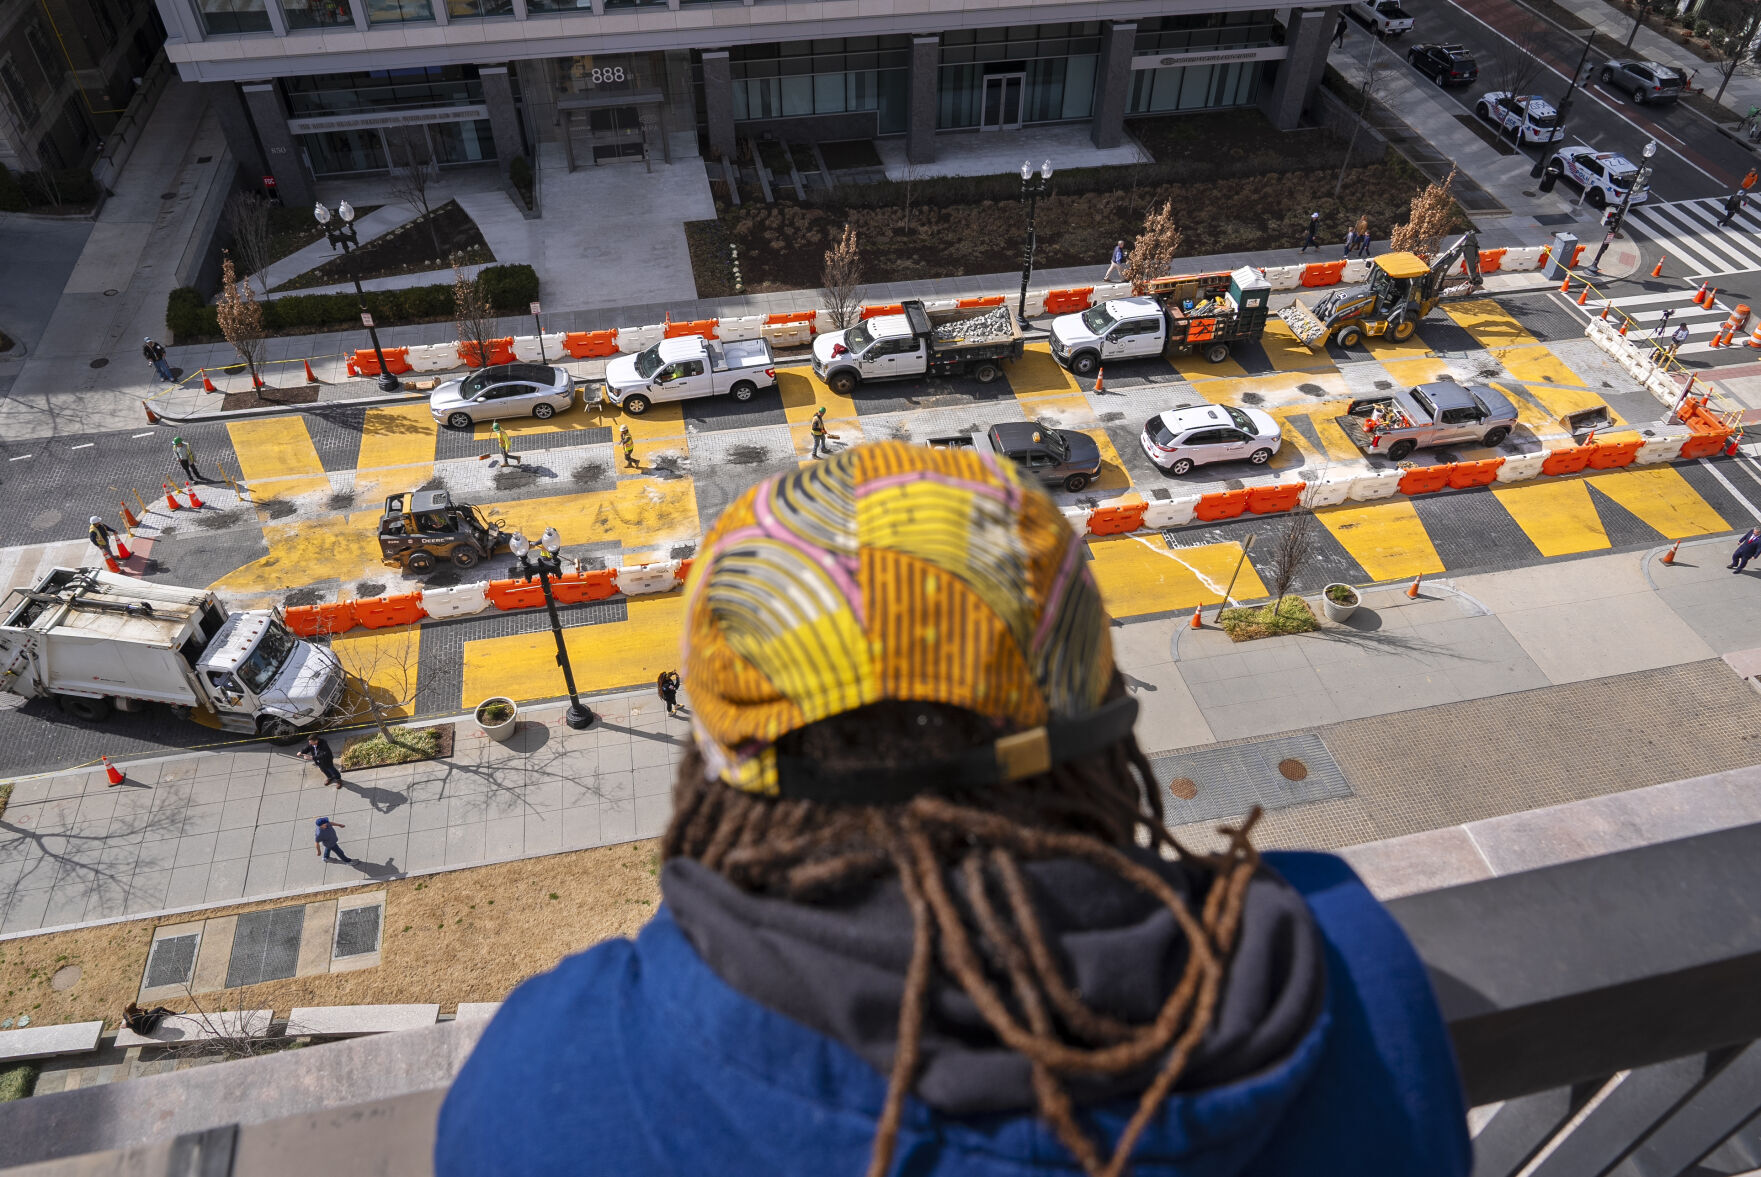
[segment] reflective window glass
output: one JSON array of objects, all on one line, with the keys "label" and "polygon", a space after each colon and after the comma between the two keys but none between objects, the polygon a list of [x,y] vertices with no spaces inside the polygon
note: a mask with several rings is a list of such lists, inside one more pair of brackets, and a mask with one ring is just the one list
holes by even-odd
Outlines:
[{"label": "reflective window glass", "polygon": [[206,34],[210,36],[228,34],[269,32],[271,28],[264,0],[196,0],[196,9]]}]

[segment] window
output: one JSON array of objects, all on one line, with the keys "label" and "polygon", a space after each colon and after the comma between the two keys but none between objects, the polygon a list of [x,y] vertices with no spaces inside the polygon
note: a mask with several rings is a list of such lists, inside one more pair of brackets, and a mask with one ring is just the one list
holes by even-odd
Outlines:
[{"label": "window", "polygon": [[1205,445],[1218,444],[1224,441],[1228,431],[1217,429],[1198,431],[1188,436],[1185,445]]},{"label": "window", "polygon": [[1222,13],[1203,13],[1140,19],[1134,44],[1135,52],[1143,55],[1269,45],[1273,43],[1275,26],[1271,9]]},{"label": "window", "polygon": [[43,75],[52,82],[58,82],[67,72],[66,59],[51,44],[40,17],[34,16],[25,26],[25,35]]},{"label": "window", "polygon": [[879,111],[883,134],[903,129],[910,39],[900,36],[833,39],[736,47],[730,53],[735,119],[742,120],[808,115]]},{"label": "window", "polygon": [[378,131],[370,129],[358,131],[329,131],[297,136],[315,174],[323,175],[386,170],[388,165],[382,138]]},{"label": "window", "polygon": [[197,12],[207,36],[269,32],[271,27],[266,9],[266,0],[195,0]]},{"label": "window", "polygon": [[329,28],[353,25],[353,17],[348,0],[281,0],[284,16],[290,30]]},{"label": "window", "polygon": [[301,117],[369,111],[474,105],[484,102],[476,65],[457,65],[337,74],[313,75],[286,78],[281,82],[291,117]]},{"label": "window", "polygon": [[512,0],[446,0],[449,19],[466,19],[486,17],[509,16],[513,15]]},{"label": "window", "polygon": [[39,110],[34,97],[27,87],[12,58],[8,57],[0,62],[0,82],[21,124],[29,124],[36,120]]},{"label": "window", "polygon": [[440,164],[458,164],[497,159],[490,120],[484,119],[467,122],[430,124],[428,129],[435,159]]},{"label": "window", "polygon": [[1251,105],[1256,99],[1266,62],[1238,62],[1224,65],[1173,67],[1133,71],[1129,112],[1135,114]]},{"label": "window", "polygon": [[369,25],[431,22],[435,18],[430,0],[365,0]]}]

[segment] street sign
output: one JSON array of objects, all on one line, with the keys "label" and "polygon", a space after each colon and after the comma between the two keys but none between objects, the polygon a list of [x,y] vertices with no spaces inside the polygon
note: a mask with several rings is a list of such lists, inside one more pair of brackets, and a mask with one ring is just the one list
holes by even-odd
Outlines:
[{"label": "street sign", "polygon": [[372,315],[364,310],[361,314],[362,325],[369,328],[374,326]]},{"label": "street sign", "polygon": [[541,314],[541,307],[539,301],[532,301],[530,304],[530,313],[535,316]]}]

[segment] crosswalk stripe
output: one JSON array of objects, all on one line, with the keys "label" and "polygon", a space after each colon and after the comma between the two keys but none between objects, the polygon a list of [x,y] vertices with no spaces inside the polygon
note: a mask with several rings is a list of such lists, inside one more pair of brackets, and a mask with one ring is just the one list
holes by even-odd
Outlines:
[{"label": "crosswalk stripe", "polygon": [[1692,200],[1646,205],[1629,211],[1628,218],[1638,229],[1671,256],[1679,258],[1692,268],[1697,278],[1761,268],[1761,253],[1752,236],[1753,228],[1746,216],[1740,216],[1729,225],[1722,226],[1717,223],[1723,214],[1722,199],[1701,198]]},{"label": "crosswalk stripe", "polygon": [[1656,210],[1656,215],[1643,218],[1639,222],[1666,252],[1687,262],[1696,274],[1708,274],[1728,269],[1723,259],[1705,247],[1696,233]]}]

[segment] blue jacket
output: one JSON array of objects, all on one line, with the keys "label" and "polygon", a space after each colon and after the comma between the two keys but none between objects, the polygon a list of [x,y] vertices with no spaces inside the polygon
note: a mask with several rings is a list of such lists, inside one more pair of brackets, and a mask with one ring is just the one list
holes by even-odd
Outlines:
[{"label": "blue jacket", "polygon": [[[636,939],[604,942],[520,986],[506,1001],[455,1082],[441,1111],[434,1159],[438,1177],[714,1174],[723,1177],[859,1174],[867,1164],[887,1078],[847,1047],[761,1005],[728,986],[702,961],[664,904]],[[1323,942],[1327,977],[1324,1009],[1294,1049],[1270,1067],[1235,1082],[1173,1096],[1151,1122],[1128,1171],[1146,1177],[1402,1177],[1465,1177],[1471,1157],[1454,1057],[1422,965],[1395,923],[1338,857],[1311,853],[1268,853],[1263,858],[1306,899]],[[1052,1130],[1030,1112],[948,1118],[909,1098],[892,1172],[943,1177],[1022,1177],[1027,1173],[1081,1172]],[[1080,1109],[1082,1121],[1110,1145],[1136,1105],[1134,1098]]]}]

